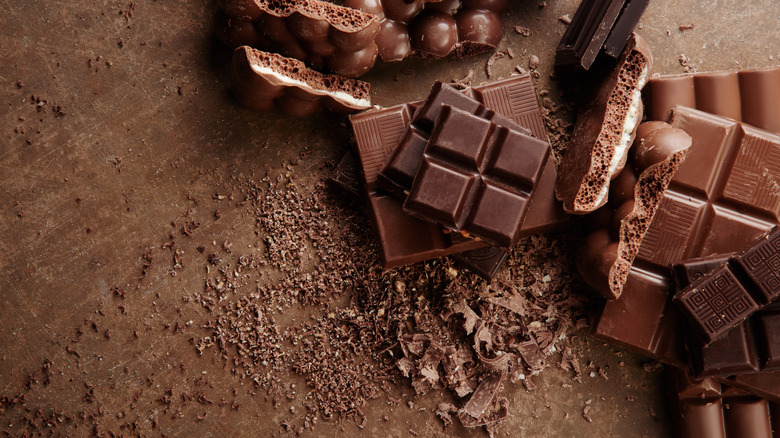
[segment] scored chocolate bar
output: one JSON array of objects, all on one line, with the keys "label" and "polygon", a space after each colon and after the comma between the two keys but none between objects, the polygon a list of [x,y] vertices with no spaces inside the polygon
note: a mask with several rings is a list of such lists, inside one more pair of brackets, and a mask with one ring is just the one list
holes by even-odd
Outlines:
[{"label": "scored chocolate bar", "polygon": [[[732,375],[780,369],[780,303],[768,306],[705,347],[700,340],[690,335],[686,341],[688,354],[692,372],[697,377],[718,376],[723,377]],[[688,260],[671,266],[678,292],[682,290],[724,264],[730,259],[732,255],[716,255],[702,258]]]},{"label": "scored chocolate bar", "polygon": [[[389,108],[364,112],[350,117],[357,142],[357,153],[362,169],[369,206],[379,238],[383,265],[386,269],[487,246],[484,242],[464,238],[456,233],[445,234],[440,226],[405,214],[402,209],[402,202],[378,189],[376,182],[377,176],[388,156],[397,146],[410,121],[414,106],[410,103]],[[544,132],[544,128],[530,75],[512,77],[473,88],[471,95],[487,107],[506,116],[535,133]],[[554,189],[556,174],[554,164],[549,159],[540,178],[536,195],[532,198],[520,235],[529,235],[553,229],[567,223],[568,219],[555,198]]]},{"label": "scored chocolate bar", "polygon": [[457,108],[445,105],[440,111],[409,195],[404,204],[404,211],[441,224],[456,232],[464,232],[503,248],[510,248],[515,244],[531,197],[550,152],[549,144],[517,131],[511,130]]},{"label": "scored chocolate bar", "polygon": [[684,107],[678,107],[671,113],[670,126],[686,131],[694,140],[686,159],[675,174],[642,243],[619,299],[607,302],[594,326],[594,335],[669,363],[685,366],[684,348],[678,318],[669,298],[672,285],[668,266],[673,263],[710,254],[726,253],[738,251],[780,222],[780,194],[774,188],[773,182],[780,179],[780,136],[727,119]]},{"label": "scored chocolate bar", "polygon": [[556,67],[574,68],[584,70],[588,70],[602,51],[614,58],[618,58],[624,49],[629,38],[650,0],[583,0],[574,15],[557,49],[555,61]]},{"label": "scored chocolate bar", "polygon": [[643,93],[647,107],[647,115],[650,120],[667,120],[671,109],[676,106],[685,106],[698,109],[713,114],[731,118],[768,131],[780,132],[780,67],[733,71],[707,72],[692,74],[663,76],[651,79],[645,88]]},{"label": "scored chocolate bar", "polygon": [[673,299],[698,335],[706,345],[723,336],[749,316],[780,296],[780,227],[776,227],[767,234],[759,238],[740,254],[732,257],[683,289],[675,295]]}]

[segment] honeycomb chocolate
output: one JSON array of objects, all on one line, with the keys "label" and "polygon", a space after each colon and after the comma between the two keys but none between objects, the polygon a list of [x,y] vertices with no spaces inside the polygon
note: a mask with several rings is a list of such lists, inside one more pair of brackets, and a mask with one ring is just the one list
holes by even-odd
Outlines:
[{"label": "honeycomb chocolate", "polygon": [[232,76],[233,90],[236,97],[244,106],[260,111],[276,108],[289,115],[301,117],[309,115],[323,108],[337,112],[355,112],[370,107],[369,84],[358,80],[334,75],[326,75],[307,68],[301,61],[276,54],[263,52],[246,46],[241,46],[234,51],[232,63]]},{"label": "honeycomb chocolate", "polygon": [[465,56],[495,49],[502,38],[502,24],[499,14],[508,4],[509,0],[441,0],[437,1],[417,0],[412,1],[400,0],[347,0],[343,3],[349,7],[370,13],[380,18],[380,29],[376,37],[379,53],[384,61],[398,61],[414,54],[427,57]]},{"label": "honeycomb chocolate", "polygon": [[220,0],[217,18],[216,32],[221,41],[232,48],[246,45],[265,51],[279,53],[284,56],[299,59],[316,69],[323,70],[350,77],[358,77],[369,71],[374,65],[378,51],[375,39],[380,27],[378,18],[368,13],[318,0],[297,1],[289,0],[276,1],[268,0]]},{"label": "honeycomb chocolate", "polygon": [[641,91],[652,71],[652,57],[648,44],[634,33],[617,65],[596,90],[596,95],[586,101],[585,105],[578,112],[571,143],[567,147],[559,167],[556,195],[568,213],[577,214],[589,213],[606,204],[610,181],[623,168],[638,125],[642,116]]}]

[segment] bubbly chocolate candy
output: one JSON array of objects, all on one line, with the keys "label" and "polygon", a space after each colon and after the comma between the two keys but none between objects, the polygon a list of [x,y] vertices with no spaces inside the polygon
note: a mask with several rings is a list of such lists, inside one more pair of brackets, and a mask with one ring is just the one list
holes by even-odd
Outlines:
[{"label": "bubbly chocolate candy", "polygon": [[507,6],[509,0],[443,0],[439,1],[417,0],[413,1],[401,0],[345,0],[344,5],[375,15],[381,19],[379,32],[376,39],[380,55],[384,61],[397,61],[412,55],[418,55],[432,57],[443,57],[452,54],[456,56],[465,56],[493,49],[497,46],[502,37],[502,24],[498,14]]},{"label": "bubbly chocolate candy", "polygon": [[236,97],[242,104],[254,110],[263,111],[276,107],[287,114],[300,117],[309,115],[323,108],[338,112],[354,112],[371,107],[368,83],[335,75],[326,75],[307,68],[301,61],[276,54],[263,52],[247,46],[241,46],[234,51],[232,66],[232,74],[233,90]]},{"label": "bubbly chocolate candy", "polygon": [[589,234],[584,245],[584,255],[578,259],[577,267],[583,279],[607,298],[615,299],[620,296],[632,265],[645,234],[649,228],[665,192],[675,173],[685,159],[692,144],[692,138],[682,130],[674,128],[665,122],[646,122],[638,127],[631,164],[624,169],[611,185],[609,203],[589,217],[594,230]]},{"label": "bubbly chocolate candy", "polygon": [[244,45],[302,60],[317,69],[325,69],[344,76],[357,77],[369,71],[375,62],[378,50],[375,40],[380,27],[378,18],[370,14],[319,0],[300,1],[242,0],[221,0],[216,19],[216,33],[221,41],[232,48]]}]

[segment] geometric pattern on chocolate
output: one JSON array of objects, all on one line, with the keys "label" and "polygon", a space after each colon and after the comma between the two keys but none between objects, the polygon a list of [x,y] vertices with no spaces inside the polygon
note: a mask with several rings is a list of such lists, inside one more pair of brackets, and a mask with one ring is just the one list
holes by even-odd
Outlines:
[{"label": "geometric pattern on chocolate", "polygon": [[539,113],[539,106],[534,88],[529,75],[527,80],[513,82],[504,86],[499,83],[486,84],[475,89],[476,99],[492,110],[511,118],[521,126],[530,130],[533,136],[547,142],[547,132]]},{"label": "geometric pattern on chocolate", "polygon": [[758,292],[761,293],[764,303],[770,302],[780,296],[780,227],[773,230],[768,236],[746,252],[738,257],[736,261],[742,267],[758,288]]},{"label": "geometric pattern on chocolate", "polygon": [[[734,121],[685,107],[677,107],[672,113],[671,126],[685,130],[694,139],[687,160],[680,166],[664,196],[661,207],[656,215],[640,248],[638,259],[664,269],[668,264],[707,254],[730,252],[747,244],[780,220],[780,191],[773,187],[773,181],[780,181],[780,135],[745,126]],[[758,206],[750,204],[736,187],[744,181],[746,175],[753,175],[765,182],[753,187],[751,199],[760,201]],[[764,161],[756,161],[758,156]]]},{"label": "geometric pattern on chocolate", "polygon": [[415,179],[413,187],[404,205],[406,211],[439,223],[456,231],[466,231],[489,242],[508,248],[514,244],[528,206],[530,195],[535,187],[549,152],[548,144],[527,135],[497,125],[489,121],[457,108],[443,106],[425,151],[423,161]]},{"label": "geometric pattern on chocolate", "polygon": [[732,327],[737,323],[758,309],[758,305],[735,277],[733,273],[724,266],[694,284],[689,288],[681,292],[676,298],[688,311],[695,319],[699,328],[704,330],[706,335],[711,341],[725,329]]},{"label": "geometric pattern on chocolate", "polygon": [[366,140],[358,143],[359,157],[361,162],[366,185],[372,184],[389,154],[398,144],[407,124],[411,117],[411,112],[407,104],[384,109],[355,115],[350,118],[356,137]]}]

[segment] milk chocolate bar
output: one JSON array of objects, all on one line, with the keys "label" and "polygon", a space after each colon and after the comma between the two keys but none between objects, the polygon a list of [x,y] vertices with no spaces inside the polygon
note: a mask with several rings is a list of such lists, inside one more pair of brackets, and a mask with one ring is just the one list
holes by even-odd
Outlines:
[{"label": "milk chocolate bar", "polygon": [[638,125],[642,116],[641,90],[649,77],[652,69],[652,57],[649,47],[642,38],[634,34],[615,68],[599,86],[596,95],[586,101],[585,105],[578,113],[572,138],[560,163],[556,193],[567,213],[582,214],[592,212],[606,203],[610,180],[623,168]]},{"label": "milk chocolate bar", "polygon": [[[696,332],[706,345],[726,334],[730,330],[765,305],[775,300],[780,294],[780,227],[775,227],[770,232],[751,243],[749,247],[678,292],[673,299]],[[776,145],[780,150],[780,142]]]},{"label": "milk chocolate bar", "polygon": [[677,377],[673,374],[671,405],[676,436],[680,438],[704,437],[711,438],[734,438],[741,437],[772,438],[777,436],[776,432],[780,429],[780,405],[738,389],[717,383],[711,380],[699,381],[688,380],[684,377]]},{"label": "milk chocolate bar", "polygon": [[692,143],[691,137],[681,130],[674,128],[663,122],[648,122],[639,126],[630,165],[624,168],[612,184],[608,204],[589,217],[591,232],[585,239],[583,255],[577,259],[577,268],[582,278],[609,300],[620,297],[631,267],[666,189],[675,173],[683,162]]},{"label": "milk chocolate bar", "polygon": [[346,0],[343,5],[379,16],[381,27],[376,39],[380,55],[384,61],[399,61],[408,56],[417,55],[428,57],[465,56],[495,49],[502,38],[502,23],[499,15],[509,2],[508,0],[468,0],[462,2],[458,0]]},{"label": "milk chocolate bar", "polygon": [[768,131],[780,132],[780,67],[765,68],[733,71],[707,72],[692,74],[661,76],[650,80],[644,91],[648,119],[666,121],[670,111],[674,106],[686,106],[725,117],[731,118]]},{"label": "milk chocolate bar", "polygon": [[[412,114],[420,103],[414,103],[361,113],[350,117],[357,142],[357,152],[361,165],[369,206],[377,231],[381,248],[380,254],[386,269],[487,246],[485,242],[467,239],[456,233],[445,234],[441,227],[403,213],[402,202],[380,190],[376,183],[377,176],[388,156],[397,146],[411,119]],[[471,94],[487,107],[493,109],[535,132],[544,131],[535,94],[526,92],[530,76],[523,74],[473,88]],[[554,164],[549,159],[540,178],[536,194],[532,199],[520,235],[529,235],[553,229],[567,223],[568,219],[555,198],[554,189],[556,174]]]},{"label": "milk chocolate bar", "polygon": [[370,107],[369,83],[334,75],[326,75],[307,68],[301,61],[276,54],[263,52],[246,46],[241,46],[234,51],[232,63],[232,78],[234,95],[244,105],[252,109],[260,111],[270,110],[275,107],[289,115],[301,117],[309,115],[323,108],[338,112],[355,112]]},{"label": "milk chocolate bar", "polygon": [[670,125],[687,132],[694,140],[686,159],[675,174],[665,193],[658,210],[642,242],[620,298],[606,303],[600,316],[594,325],[594,335],[666,362],[685,366],[684,349],[676,315],[670,300],[671,280],[668,265],[692,258],[738,251],[780,222],[780,195],[773,187],[773,181],[780,179],[780,135],[686,107],[677,107],[671,114]]},{"label": "milk chocolate bar", "polygon": [[232,48],[247,45],[271,52],[278,52],[284,56],[299,59],[317,69],[324,69],[343,76],[358,77],[370,70],[376,60],[378,49],[375,40],[380,27],[378,18],[361,11],[319,0],[296,1],[292,0],[220,0],[215,32],[222,42]]},{"label": "milk chocolate bar", "polygon": [[550,152],[549,144],[517,131],[500,126],[488,120],[445,104],[440,111],[410,192],[404,204],[404,211],[441,224],[454,232],[466,233],[500,247],[509,248],[515,244],[530,200]]},{"label": "milk chocolate bar", "polygon": [[583,0],[574,15],[557,49],[555,63],[557,68],[571,68],[583,70],[588,70],[602,51],[615,58],[619,57],[650,0]]}]

